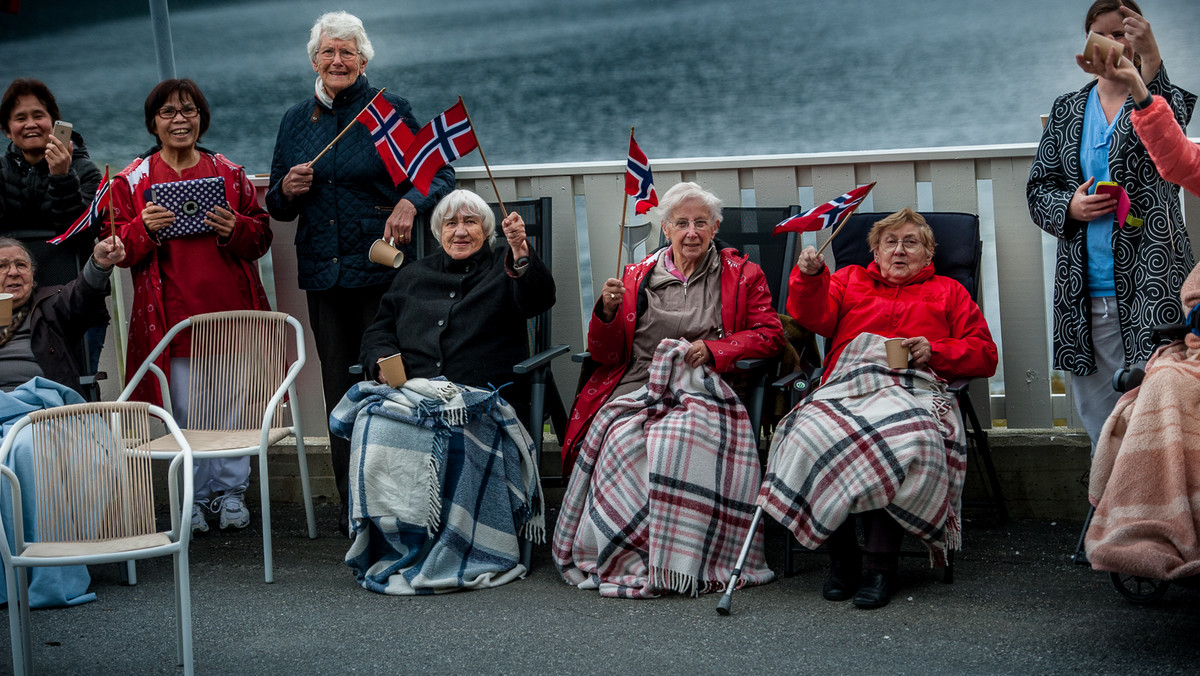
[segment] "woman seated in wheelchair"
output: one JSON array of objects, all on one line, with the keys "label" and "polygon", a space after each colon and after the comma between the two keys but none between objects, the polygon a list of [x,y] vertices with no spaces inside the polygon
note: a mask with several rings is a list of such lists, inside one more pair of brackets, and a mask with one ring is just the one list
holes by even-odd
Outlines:
[{"label": "woman seated in wheelchair", "polygon": [[[354,541],[345,559],[364,588],[389,595],[422,594],[498,586],[524,575],[526,568],[519,560],[520,538],[544,540],[544,514],[535,450],[513,407],[528,410],[528,383],[513,383],[513,364],[530,357],[526,322],[554,305],[557,293],[551,273],[529,244],[521,215],[511,212],[501,224],[506,245],[495,249],[496,219],[488,203],[472,192],[457,189],[442,199],[432,212],[430,229],[442,250],[401,267],[362,340],[361,359],[366,374],[375,380],[354,385],[331,414],[331,431],[351,440],[350,477],[350,521]],[[379,361],[399,354],[406,380],[383,374]]]},{"label": "woman seated in wheelchair", "polygon": [[1194,497],[1200,489],[1200,420],[1195,413],[1200,396],[1200,290],[1200,266],[1196,266],[1185,280],[1180,295],[1189,331],[1183,338],[1158,349],[1147,363],[1142,385],[1122,395],[1103,427],[1092,463],[1089,485],[1089,498],[1096,509],[1085,537],[1086,553],[1094,569],[1160,580],[1175,580],[1200,574],[1200,511]]},{"label": "woman seated in wheelchair", "polygon": [[[781,421],[773,438],[769,464],[759,500],[766,512],[786,527],[809,549],[826,543],[832,563],[822,593],[831,601],[851,599],[860,609],[886,606],[894,590],[902,537],[906,531],[920,538],[930,550],[932,563],[943,564],[947,548],[957,549],[961,541],[960,498],[966,464],[965,439],[954,398],[946,389],[945,379],[992,376],[997,364],[997,350],[981,311],[959,281],[936,275],[932,265],[935,237],[921,214],[905,208],[875,223],[867,241],[875,260],[867,267],[849,265],[831,274],[816,250],[808,246],[801,254],[789,282],[788,312],[803,326],[830,339],[822,386]],[[908,352],[907,366],[890,367],[884,340],[898,338]],[[865,547],[859,547],[854,516],[864,525]]]},{"label": "woman seated in wheelchair", "polygon": [[[590,321],[587,344],[595,367],[576,399],[564,440],[564,473],[574,467],[552,543],[555,562],[566,582],[610,596],[644,598],[671,591],[695,595],[720,588],[732,570],[754,512],[753,499],[760,478],[756,436],[746,412],[725,378],[740,359],[777,356],[785,341],[762,268],[736,252],[713,244],[721,221],[721,201],[694,183],[679,183],[662,196],[661,227],[670,244],[625,270],[623,280],[607,279]],[[760,536],[741,576],[749,585],[769,582],[774,576],[765,566]]]}]

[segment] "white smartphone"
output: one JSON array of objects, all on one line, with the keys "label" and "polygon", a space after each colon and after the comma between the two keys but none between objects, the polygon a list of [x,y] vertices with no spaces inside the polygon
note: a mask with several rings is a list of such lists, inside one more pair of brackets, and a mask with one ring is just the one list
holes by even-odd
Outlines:
[{"label": "white smartphone", "polygon": [[70,147],[71,137],[73,126],[71,123],[60,120],[54,123],[52,131],[53,136],[59,140],[65,147]]}]

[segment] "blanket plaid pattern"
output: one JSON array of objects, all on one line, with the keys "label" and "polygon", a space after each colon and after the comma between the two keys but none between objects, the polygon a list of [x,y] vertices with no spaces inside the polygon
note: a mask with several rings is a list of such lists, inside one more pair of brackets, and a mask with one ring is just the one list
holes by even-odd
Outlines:
[{"label": "blanket plaid pattern", "polygon": [[499,586],[526,574],[519,560],[519,535],[538,543],[546,538],[542,494],[532,441],[510,407],[496,392],[456,385],[445,380],[411,379],[399,390],[371,382],[354,384],[329,417],[331,432],[351,439],[351,518],[354,540],[344,559],[365,589],[392,595],[414,595]]},{"label": "blanket plaid pattern", "polygon": [[[655,352],[647,386],[607,403],[597,414],[585,438],[567,490],[553,540],[553,558],[565,581],[585,589],[598,588],[603,597],[652,598],[670,590],[693,596],[722,588],[733,568],[755,511],[753,501],[761,472],[754,437],[746,412],[730,387],[706,366],[695,370],[683,361],[690,342],[664,339]],[[749,585],[770,582],[775,576],[765,565],[761,531],[755,534],[753,548],[745,563],[740,582]]]},{"label": "blanket plaid pattern", "polygon": [[959,549],[961,538],[959,514],[966,463],[966,448],[955,399],[931,372],[917,369],[891,370],[887,365],[883,336],[862,334],[846,346],[827,382],[785,417],[777,427],[758,501],[770,516],[790,530],[802,545],[815,550],[850,514],[883,508],[907,530],[928,545],[933,565],[944,565],[946,548]]}]

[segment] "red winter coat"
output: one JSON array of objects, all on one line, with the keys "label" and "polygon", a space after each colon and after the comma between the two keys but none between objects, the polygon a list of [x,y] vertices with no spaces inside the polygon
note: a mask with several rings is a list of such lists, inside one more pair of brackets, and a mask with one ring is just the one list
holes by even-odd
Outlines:
[{"label": "red winter coat", "polygon": [[884,281],[876,262],[871,262],[867,268],[856,265],[846,266],[831,275],[826,267],[819,275],[806,275],[794,267],[789,282],[788,311],[803,327],[833,340],[825,360],[825,373],[829,374],[845,346],[861,333],[868,332],[890,338],[923,336],[931,342],[932,354],[929,366],[937,375],[947,380],[963,377],[989,377],[994,375],[998,360],[997,350],[982,312],[960,283],[950,278],[935,275],[933,265],[928,265],[905,283],[898,285]]},{"label": "red winter coat", "polygon": [[[162,162],[156,155],[132,162],[114,179],[113,196],[116,232],[126,247],[126,257],[119,265],[132,269],[134,298],[129,320],[127,371],[132,374],[174,324],[190,315],[208,312],[249,309],[271,310],[255,262],[269,250],[272,239],[268,214],[257,202],[254,188],[242,168],[222,156],[203,153],[199,165],[183,172],[184,180],[215,175],[224,177],[227,203],[236,216],[236,224],[229,241],[221,243],[214,234],[199,234],[160,242],[150,236],[140,216],[146,205],[146,190],[151,186],[151,162]],[[168,375],[170,358],[188,356],[189,340],[184,336],[176,338],[155,363]],[[135,399],[160,404],[157,380],[146,377],[133,394]],[[174,279],[163,280],[164,255],[170,255]],[[182,289],[177,298],[169,289]]]},{"label": "red winter coat", "polygon": [[[784,344],[782,329],[765,276],[761,268],[732,249],[720,250],[721,264],[720,286],[722,325],[726,333],[722,339],[704,341],[712,354],[714,372],[723,373],[733,370],[739,359],[777,356]],[[564,476],[569,475],[578,453],[578,447],[596,414],[612,393],[625,373],[631,355],[637,318],[636,307],[643,283],[665,249],[661,249],[637,264],[626,266],[622,282],[627,290],[637,289],[638,293],[626,293],[614,321],[605,323],[594,310],[589,326],[588,347],[592,359],[597,365],[575,401],[563,442],[563,460]]]}]

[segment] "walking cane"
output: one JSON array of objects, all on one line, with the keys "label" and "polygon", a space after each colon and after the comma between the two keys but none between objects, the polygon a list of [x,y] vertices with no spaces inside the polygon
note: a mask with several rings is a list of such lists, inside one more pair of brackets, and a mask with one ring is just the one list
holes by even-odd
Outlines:
[{"label": "walking cane", "polygon": [[746,538],[744,542],[734,569],[731,573],[727,587],[717,606],[717,613],[723,616],[728,616],[731,611],[731,597],[740,577],[742,568],[748,555],[751,546],[759,523],[764,510],[761,505],[757,507]]}]

